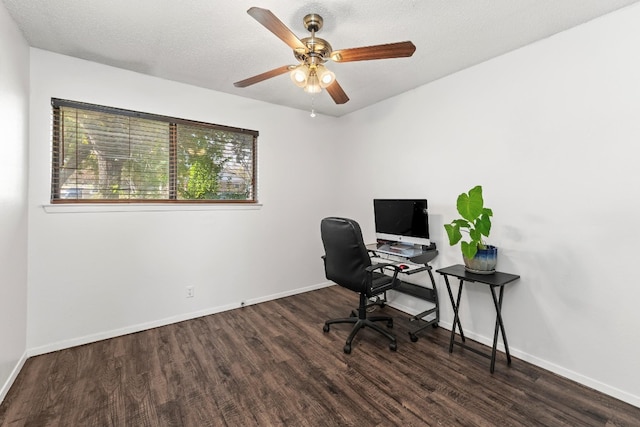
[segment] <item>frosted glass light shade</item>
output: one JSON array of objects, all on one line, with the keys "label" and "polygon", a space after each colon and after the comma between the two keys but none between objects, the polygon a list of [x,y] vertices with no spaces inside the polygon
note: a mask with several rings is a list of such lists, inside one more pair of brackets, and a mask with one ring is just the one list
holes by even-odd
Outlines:
[{"label": "frosted glass light shade", "polygon": [[318,76],[314,70],[311,70],[308,77],[306,86],[304,88],[305,92],[314,94],[316,93],[320,93],[322,89]]},{"label": "frosted glass light shade", "polygon": [[297,86],[302,88],[306,86],[308,79],[309,71],[308,67],[303,65],[299,65],[290,72],[291,79]]},{"label": "frosted glass light shade", "polygon": [[335,81],[335,74],[322,65],[318,65],[316,72],[318,76],[320,85],[323,89],[330,85]]}]

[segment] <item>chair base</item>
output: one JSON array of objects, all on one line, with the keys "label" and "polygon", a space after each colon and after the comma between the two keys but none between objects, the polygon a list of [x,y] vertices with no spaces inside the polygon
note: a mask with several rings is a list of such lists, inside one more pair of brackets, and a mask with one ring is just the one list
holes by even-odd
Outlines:
[{"label": "chair base", "polygon": [[393,318],[389,316],[376,316],[366,317],[366,307],[367,305],[364,296],[361,296],[361,303],[358,312],[358,317],[353,316],[346,318],[327,320],[324,325],[323,330],[325,332],[329,332],[331,324],[346,323],[354,324],[354,325],[347,339],[344,348],[344,352],[349,355],[351,351],[351,344],[359,330],[365,327],[371,328],[390,339],[391,341],[389,347],[391,351],[397,351],[397,346],[396,337],[382,327],[377,322],[387,321],[387,328],[393,328]]}]

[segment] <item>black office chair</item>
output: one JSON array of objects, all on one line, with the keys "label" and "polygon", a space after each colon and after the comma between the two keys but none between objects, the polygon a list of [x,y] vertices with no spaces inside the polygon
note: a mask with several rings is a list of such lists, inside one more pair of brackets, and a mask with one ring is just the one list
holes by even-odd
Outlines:
[{"label": "black office chair", "polygon": [[[326,321],[323,328],[324,332],[329,332],[331,324],[340,323],[354,323],[343,350],[347,354],[351,353],[351,343],[358,331],[365,327],[369,327],[382,334],[391,340],[389,347],[394,352],[397,348],[396,337],[375,322],[386,321],[389,328],[393,327],[393,319],[389,316],[377,316],[367,317],[367,309],[369,298],[379,295],[396,286],[399,269],[394,264],[380,264],[372,265],[368,251],[365,246],[359,224],[355,221],[347,218],[330,217],[321,220],[321,235],[325,250],[324,261],[326,278],[341,286],[361,294],[357,316],[330,320]],[[393,276],[386,275],[381,272],[383,267],[389,267],[394,269]]]}]

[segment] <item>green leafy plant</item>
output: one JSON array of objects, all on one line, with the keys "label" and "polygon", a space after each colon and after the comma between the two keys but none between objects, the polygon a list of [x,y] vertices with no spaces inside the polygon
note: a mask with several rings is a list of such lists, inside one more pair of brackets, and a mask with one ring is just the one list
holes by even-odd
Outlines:
[{"label": "green leafy plant", "polygon": [[[469,259],[473,259],[476,254],[478,249],[487,249],[482,236],[488,237],[491,229],[491,217],[494,215],[491,209],[484,207],[484,202],[482,192],[482,186],[476,186],[467,193],[460,194],[457,199],[457,210],[462,218],[456,219],[449,224],[444,225],[451,247],[460,241],[463,256]],[[468,235],[468,241],[462,240],[463,236],[462,232]]]}]

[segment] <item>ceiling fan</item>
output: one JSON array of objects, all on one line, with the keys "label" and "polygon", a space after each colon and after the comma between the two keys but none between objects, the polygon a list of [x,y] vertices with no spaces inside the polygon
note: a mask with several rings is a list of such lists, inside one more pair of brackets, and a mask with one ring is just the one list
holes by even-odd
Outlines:
[{"label": "ceiling fan", "polygon": [[406,57],[411,57],[416,49],[415,45],[410,41],[344,49],[334,51],[329,43],[324,39],[316,37],[315,33],[321,29],[323,24],[323,18],[317,14],[308,14],[303,19],[303,23],[306,29],[311,32],[311,36],[300,39],[269,10],[256,7],[252,7],[246,12],[293,49],[293,54],[300,64],[282,66],[266,72],[234,83],[234,86],[243,88],[280,75],[289,72],[292,80],[295,84],[309,93],[319,93],[324,87],[336,104],[343,104],[350,100],[335,78],[335,74],[323,65],[329,60],[336,62],[347,62]]}]

